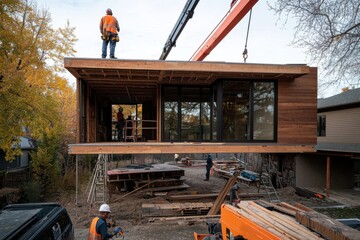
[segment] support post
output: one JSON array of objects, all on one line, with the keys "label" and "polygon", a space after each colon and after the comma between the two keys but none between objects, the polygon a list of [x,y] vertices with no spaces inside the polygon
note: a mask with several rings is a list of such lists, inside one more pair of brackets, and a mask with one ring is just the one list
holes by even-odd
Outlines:
[{"label": "support post", "polygon": [[331,169],[331,161],[330,156],[327,156],[327,160],[326,175],[326,193],[327,197],[330,197],[330,185]]},{"label": "support post", "polygon": [[78,183],[78,158],[79,158],[77,154],[76,157],[76,216],[78,216],[78,188],[79,190]]}]

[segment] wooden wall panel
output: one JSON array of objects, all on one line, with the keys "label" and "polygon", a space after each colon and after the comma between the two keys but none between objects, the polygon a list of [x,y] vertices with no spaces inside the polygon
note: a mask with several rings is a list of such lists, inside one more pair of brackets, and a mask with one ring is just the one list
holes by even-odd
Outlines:
[{"label": "wooden wall panel", "polygon": [[316,133],[317,125],[317,68],[312,67],[309,74],[303,76],[295,79],[292,81],[280,79],[278,83],[278,144],[316,144],[317,138],[317,131]]}]

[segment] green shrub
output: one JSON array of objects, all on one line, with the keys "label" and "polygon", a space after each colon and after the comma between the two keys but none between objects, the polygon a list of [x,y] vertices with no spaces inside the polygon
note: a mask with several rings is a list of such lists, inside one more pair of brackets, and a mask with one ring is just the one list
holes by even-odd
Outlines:
[{"label": "green shrub", "polygon": [[40,187],[40,183],[38,182],[27,182],[23,184],[24,201],[27,202],[39,202],[40,200],[40,193],[41,195]]}]

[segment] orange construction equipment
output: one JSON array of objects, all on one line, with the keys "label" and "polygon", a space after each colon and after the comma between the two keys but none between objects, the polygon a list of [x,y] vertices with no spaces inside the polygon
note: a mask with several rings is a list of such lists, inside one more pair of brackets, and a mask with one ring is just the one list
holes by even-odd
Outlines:
[{"label": "orange construction equipment", "polygon": [[212,32],[206,39],[193,55],[190,60],[193,61],[202,61],[221,41],[237,24],[252,8],[259,0],[239,0],[235,2],[234,1],[233,5],[229,11],[221,21]]},{"label": "orange construction equipment", "polygon": [[[236,207],[224,203],[221,207],[221,216],[220,220],[221,226],[221,232],[224,240],[227,239],[233,239],[237,237],[242,237],[249,240],[253,239],[272,240],[281,240],[282,238],[275,235],[263,227],[241,214]],[[211,234],[200,234],[194,233],[195,240],[201,240],[210,235]]]}]

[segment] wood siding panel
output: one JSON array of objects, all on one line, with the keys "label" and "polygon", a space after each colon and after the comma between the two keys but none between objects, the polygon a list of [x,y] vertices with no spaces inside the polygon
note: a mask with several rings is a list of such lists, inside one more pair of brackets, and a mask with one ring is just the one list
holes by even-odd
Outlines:
[{"label": "wood siding panel", "polygon": [[292,81],[278,80],[278,144],[316,144],[317,140],[317,121],[316,117],[317,109],[317,68],[312,67],[310,70],[310,74],[297,78]]},{"label": "wood siding panel", "polygon": [[360,144],[360,107],[356,108],[346,109],[320,113],[318,113],[318,116],[325,115],[326,117],[326,136],[322,137],[318,137],[318,143],[343,143]]}]

